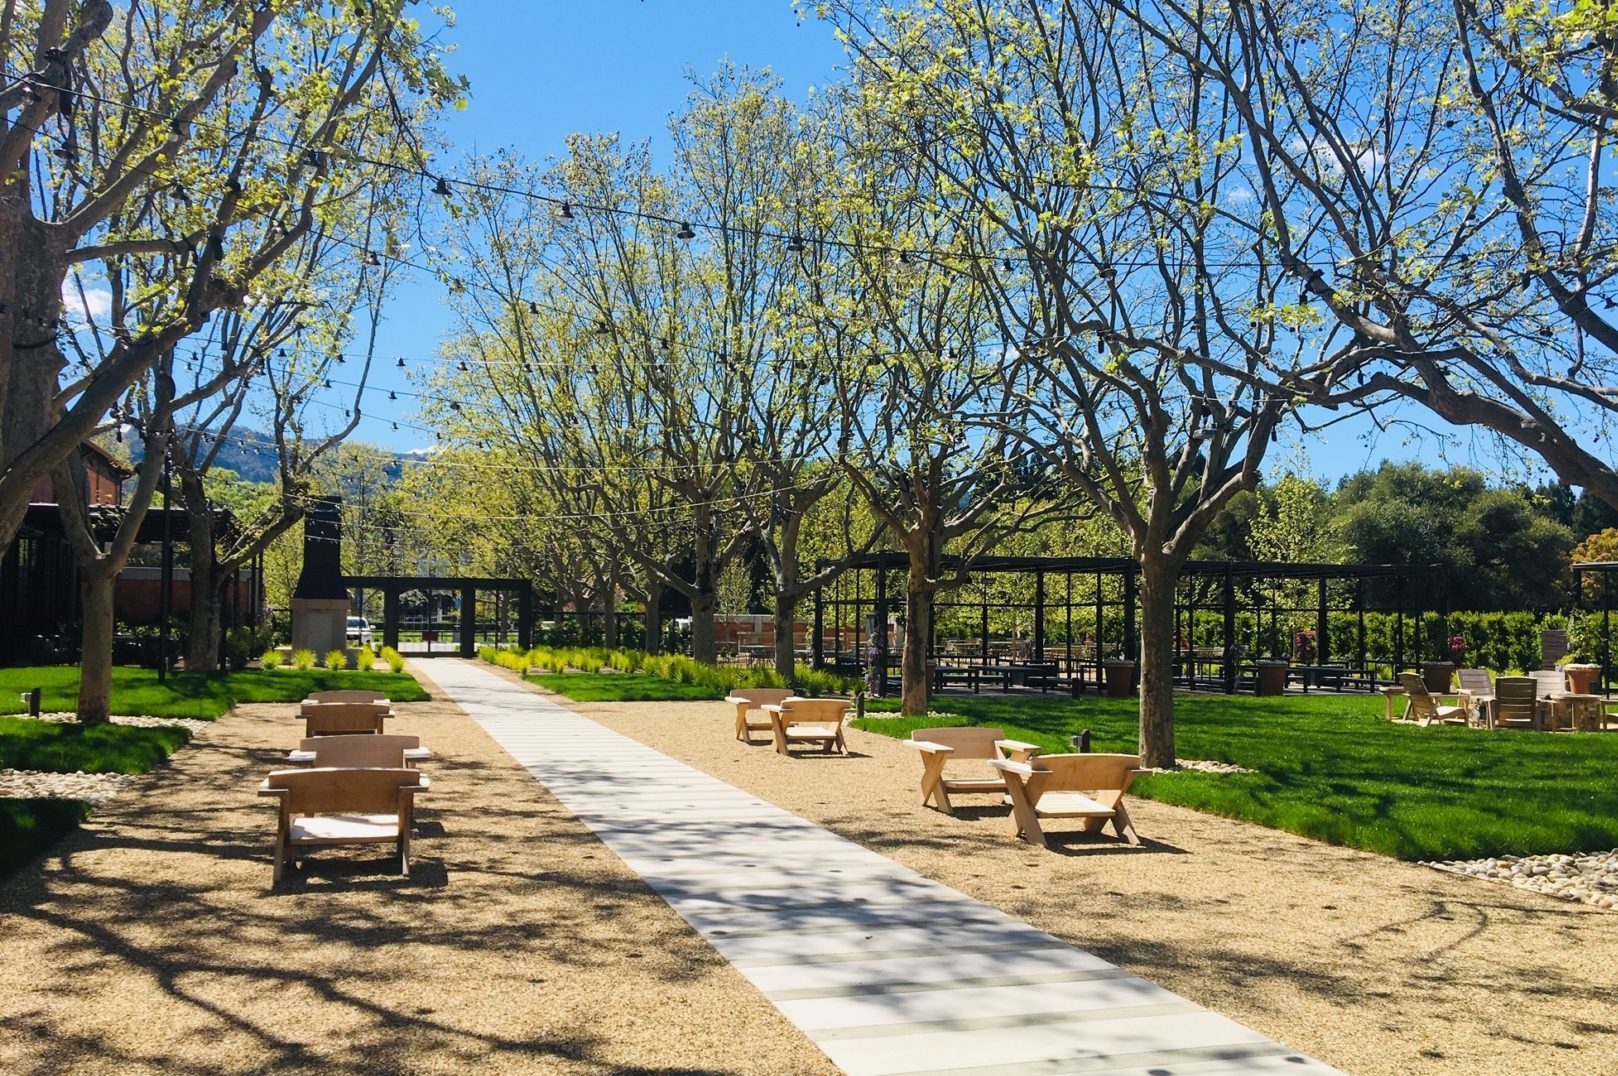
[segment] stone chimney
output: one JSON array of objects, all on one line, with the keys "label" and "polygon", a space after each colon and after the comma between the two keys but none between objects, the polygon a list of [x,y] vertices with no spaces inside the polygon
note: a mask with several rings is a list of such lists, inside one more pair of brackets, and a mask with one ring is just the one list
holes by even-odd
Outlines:
[{"label": "stone chimney", "polygon": [[333,649],[347,649],[346,624],[352,601],[342,582],[340,497],[320,497],[312,501],[304,519],[303,566],[291,602],[292,621],[291,645],[294,650],[309,649],[320,658]]}]

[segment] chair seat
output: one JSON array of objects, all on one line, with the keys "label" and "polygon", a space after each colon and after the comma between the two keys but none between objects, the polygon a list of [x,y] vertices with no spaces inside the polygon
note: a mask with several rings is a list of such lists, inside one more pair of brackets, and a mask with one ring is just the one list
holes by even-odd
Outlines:
[{"label": "chair seat", "polygon": [[972,793],[977,792],[989,793],[1005,791],[1005,782],[1003,778],[944,777],[942,782],[946,789],[952,792]]},{"label": "chair seat", "polygon": [[292,820],[289,835],[291,843],[333,843],[394,842],[399,836],[396,814],[364,814],[303,816]]},{"label": "chair seat", "polygon": [[1042,795],[1034,808],[1040,816],[1055,817],[1112,817],[1115,813],[1115,808],[1106,806],[1078,792],[1050,792]]},{"label": "chair seat", "polygon": [[787,727],[785,731],[788,739],[834,739],[837,735],[837,730],[829,726],[807,725],[793,725]]}]

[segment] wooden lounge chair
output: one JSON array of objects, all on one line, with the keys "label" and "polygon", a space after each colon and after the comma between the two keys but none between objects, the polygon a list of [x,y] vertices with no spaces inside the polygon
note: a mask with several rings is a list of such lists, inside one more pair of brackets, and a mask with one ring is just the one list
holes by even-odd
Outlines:
[{"label": "wooden lounge chair", "polygon": [[1539,686],[1533,678],[1524,676],[1501,676],[1495,680],[1495,696],[1491,714],[1493,728],[1524,728],[1539,730],[1543,727],[1539,710]]},{"label": "wooden lounge chair", "polygon": [[1537,670],[1529,672],[1528,676],[1535,682],[1537,698],[1545,698],[1569,692],[1565,670],[1557,669],[1552,670]]},{"label": "wooden lounge chair", "polygon": [[1013,808],[1013,834],[1036,845],[1049,846],[1039,822],[1040,818],[1079,818],[1084,832],[1097,832],[1110,820],[1120,838],[1131,844],[1140,843],[1122,799],[1140,765],[1139,755],[1115,754],[1067,754],[1041,756],[1028,762],[993,759],[989,764],[1003,773]]},{"label": "wooden lounge chair", "polygon": [[923,768],[921,783],[922,805],[931,804],[944,813],[953,815],[950,794],[1006,794],[1005,778],[996,772],[980,777],[946,776],[945,767],[950,760],[991,760],[1009,757],[1016,761],[1027,761],[1041,750],[1035,745],[1006,739],[1002,729],[978,727],[945,727],[914,730],[908,745],[920,751]]},{"label": "wooden lounge chair", "polygon": [[372,703],[389,704],[390,700],[382,692],[366,689],[341,689],[315,692],[305,697],[305,702],[328,703]]},{"label": "wooden lounge chair", "polygon": [[838,698],[800,698],[790,696],[778,704],[767,704],[762,708],[770,715],[777,753],[788,756],[790,744],[820,744],[825,754],[837,751],[847,754],[843,725],[852,704],[850,700]]},{"label": "wooden lounge chair", "polygon": [[1479,721],[1486,726],[1492,727],[1492,718],[1491,714],[1494,698],[1494,687],[1490,673],[1485,669],[1459,669],[1456,674],[1460,690],[1457,695],[1457,703],[1467,708],[1470,713],[1475,705]]},{"label": "wooden lounge chair", "polygon": [[1407,694],[1411,710],[1417,722],[1423,726],[1428,726],[1435,721],[1447,724],[1468,725],[1468,709],[1462,706],[1441,704],[1436,696],[1429,693],[1421,675],[1410,672],[1399,673],[1399,679]]},{"label": "wooden lounge chair", "polygon": [[298,749],[289,753],[287,761],[322,768],[412,768],[418,763],[431,757],[429,752],[421,746],[418,736],[395,734],[320,735],[302,740]]},{"label": "wooden lounge chair", "polygon": [[321,703],[300,707],[300,715],[305,721],[305,737],[346,734],[383,733],[385,720],[392,715],[385,706],[374,704],[350,703]]},{"label": "wooden lounge chair", "polygon": [[759,719],[749,720],[748,715],[751,710],[761,710],[767,704],[778,704],[792,695],[789,689],[763,688],[735,689],[724,701],[736,706],[736,738],[746,743],[753,743],[752,734],[755,730],[770,735],[774,725],[767,715]]},{"label": "wooden lounge chair", "polygon": [[393,844],[397,847],[401,876],[409,874],[409,850],[414,794],[426,790],[419,771],[402,768],[320,768],[273,771],[258,788],[259,795],[279,799],[279,815],[274,850],[274,881],[280,882],[288,857],[301,863],[300,849],[343,844]]}]

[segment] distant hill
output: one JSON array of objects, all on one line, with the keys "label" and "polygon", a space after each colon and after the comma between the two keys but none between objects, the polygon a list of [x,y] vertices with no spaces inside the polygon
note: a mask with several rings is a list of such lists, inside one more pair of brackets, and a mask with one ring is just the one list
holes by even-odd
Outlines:
[{"label": "distant hill", "polygon": [[[243,430],[233,435],[231,440],[222,447],[216,459],[215,466],[236,473],[242,480],[255,483],[272,482],[277,478],[278,464],[274,442],[266,435],[255,431]],[[398,479],[406,462],[425,458],[425,454],[418,452],[402,453],[371,446],[377,450],[393,457],[394,461],[386,470],[390,479]],[[138,464],[142,456],[142,445],[136,437],[128,440],[131,464]]]}]

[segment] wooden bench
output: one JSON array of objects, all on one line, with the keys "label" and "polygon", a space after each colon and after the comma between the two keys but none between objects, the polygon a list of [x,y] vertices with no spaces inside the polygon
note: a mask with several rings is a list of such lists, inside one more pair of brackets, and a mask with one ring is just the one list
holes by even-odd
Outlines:
[{"label": "wooden bench", "polygon": [[950,794],[1006,794],[1005,777],[993,773],[980,777],[946,776],[945,765],[952,760],[990,760],[1006,758],[1025,762],[1040,751],[1036,745],[1006,739],[1002,729],[979,727],[942,727],[914,730],[907,744],[920,752],[923,765],[921,784],[922,804],[926,806],[930,803],[945,814],[954,815]]}]

